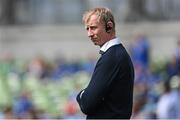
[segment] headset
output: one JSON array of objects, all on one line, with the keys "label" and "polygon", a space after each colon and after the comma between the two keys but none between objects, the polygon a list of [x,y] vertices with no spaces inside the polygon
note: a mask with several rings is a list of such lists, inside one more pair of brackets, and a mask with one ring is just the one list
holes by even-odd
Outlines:
[{"label": "headset", "polygon": [[112,28],[108,25],[106,23],[105,29],[108,34]]},{"label": "headset", "polygon": [[105,28],[106,32],[109,33],[110,33],[110,32],[112,29],[112,27],[107,24],[112,21],[108,21],[107,23],[106,21]]}]

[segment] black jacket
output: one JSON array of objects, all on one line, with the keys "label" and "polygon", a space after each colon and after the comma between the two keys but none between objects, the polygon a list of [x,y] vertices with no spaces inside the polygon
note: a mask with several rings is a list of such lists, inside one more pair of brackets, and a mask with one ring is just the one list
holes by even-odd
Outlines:
[{"label": "black jacket", "polygon": [[133,92],[134,74],[134,70],[132,62],[127,52],[123,46],[121,45],[123,44],[119,44],[111,47],[101,56],[97,63],[89,85],[84,89],[84,93],[83,93],[81,98],[80,95],[82,91],[77,95],[77,100],[81,109],[83,113],[87,115],[87,119],[97,119],[95,118],[102,119],[108,118],[110,119],[117,118],[121,118],[128,119],[131,117],[133,101]]}]

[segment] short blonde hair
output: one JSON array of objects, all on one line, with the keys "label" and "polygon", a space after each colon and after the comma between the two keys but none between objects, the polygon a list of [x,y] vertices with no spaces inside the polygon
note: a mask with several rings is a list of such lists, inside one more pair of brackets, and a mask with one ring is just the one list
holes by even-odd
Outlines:
[{"label": "short blonde hair", "polygon": [[83,19],[82,19],[84,23],[87,23],[92,15],[97,15],[98,17],[98,22],[102,23],[106,25],[107,23],[107,22],[111,21],[113,24],[113,28],[112,28],[114,32],[115,30],[115,24],[114,17],[110,9],[108,8],[95,8],[90,10],[89,10],[84,13],[83,15]]}]

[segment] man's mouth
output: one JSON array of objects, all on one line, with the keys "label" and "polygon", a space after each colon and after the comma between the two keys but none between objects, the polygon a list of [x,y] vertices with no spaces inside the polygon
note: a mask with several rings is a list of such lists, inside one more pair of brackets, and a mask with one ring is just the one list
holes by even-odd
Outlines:
[{"label": "man's mouth", "polygon": [[94,39],[92,39],[93,44],[94,43],[96,43],[98,42]]},{"label": "man's mouth", "polygon": [[91,38],[91,39],[94,43],[96,40],[96,38]]}]

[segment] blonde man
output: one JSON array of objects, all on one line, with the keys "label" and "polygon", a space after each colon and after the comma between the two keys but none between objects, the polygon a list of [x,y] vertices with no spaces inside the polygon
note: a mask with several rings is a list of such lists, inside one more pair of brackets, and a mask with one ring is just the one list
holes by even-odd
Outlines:
[{"label": "blonde man", "polygon": [[95,8],[85,12],[83,17],[83,21],[85,25],[88,36],[94,44],[100,46],[100,52],[101,56],[98,61],[96,65],[90,82],[88,86],[77,95],[77,100],[81,109],[83,113],[87,115],[87,119],[104,119],[108,118],[109,119],[120,118],[129,119],[131,116],[132,109],[133,93],[134,71],[133,65],[131,60],[127,52],[123,46],[120,41],[116,36],[115,29],[115,25],[114,18],[110,9],[106,8]]}]

